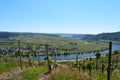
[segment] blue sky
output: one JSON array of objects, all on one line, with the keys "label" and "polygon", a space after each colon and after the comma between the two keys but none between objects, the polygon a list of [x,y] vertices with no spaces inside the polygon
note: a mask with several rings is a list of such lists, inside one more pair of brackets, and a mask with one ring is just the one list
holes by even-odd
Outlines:
[{"label": "blue sky", "polygon": [[0,31],[22,32],[31,32],[50,33],[75,33],[90,34],[94,34],[106,32],[115,32],[120,31],[120,0],[0,0]]}]

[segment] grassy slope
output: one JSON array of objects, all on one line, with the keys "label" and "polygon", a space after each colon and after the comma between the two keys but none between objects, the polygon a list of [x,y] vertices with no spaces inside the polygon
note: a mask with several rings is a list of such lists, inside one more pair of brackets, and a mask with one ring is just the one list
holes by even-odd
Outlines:
[{"label": "grassy slope", "polygon": [[44,72],[48,69],[47,68],[46,66],[40,66],[42,67],[30,68],[26,70],[21,73],[20,74],[23,79],[28,80],[32,80],[30,79],[34,80],[38,80],[39,74]]},{"label": "grassy slope", "polygon": [[6,63],[4,62],[0,62],[0,74],[2,74],[2,73],[10,70],[11,69],[19,66],[19,64],[14,61],[11,61]]},{"label": "grassy slope", "polygon": [[48,80],[91,80],[88,74],[80,72],[78,72],[80,71],[76,69],[71,67],[65,66],[64,65],[61,67],[59,67],[53,70],[53,72],[49,75]]}]

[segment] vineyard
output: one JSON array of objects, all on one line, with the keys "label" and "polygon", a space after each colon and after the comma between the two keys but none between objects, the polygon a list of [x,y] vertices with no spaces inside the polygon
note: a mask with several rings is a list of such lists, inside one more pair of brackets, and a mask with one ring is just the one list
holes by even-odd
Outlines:
[{"label": "vineyard", "polygon": [[120,80],[120,0],[0,0],[0,80]]},{"label": "vineyard", "polygon": [[[114,52],[108,52],[111,53],[111,58],[109,59],[110,56],[107,54],[103,54],[99,51],[107,49],[110,51],[109,47],[109,43],[101,42],[89,42],[77,40],[69,39],[65,38],[61,39],[58,37],[54,37],[46,36],[48,37],[43,36],[42,34],[42,38],[44,37],[44,41],[45,41],[41,44],[38,43],[40,38],[39,36],[35,36],[33,37],[38,37],[30,40],[29,39],[30,37],[19,36],[19,37],[21,40],[10,39],[12,40],[6,39],[1,39],[0,42],[1,43],[0,48],[1,46],[0,53],[0,80],[107,80],[110,75],[110,77],[111,80],[120,80],[120,56],[120,52],[119,50],[115,50]],[[61,62],[51,57],[51,55],[69,55],[72,54],[76,54],[76,56],[74,59],[65,61],[65,62],[61,60]],[[91,51],[95,53],[95,57],[92,56],[88,57],[79,57],[76,53],[82,54],[86,54]],[[38,57],[43,55],[45,55],[45,57],[44,59],[40,59],[40,57]],[[51,38],[51,43],[50,40],[46,41],[45,42],[46,37],[47,38]],[[38,56],[37,58],[39,58],[36,61],[35,57]],[[58,42],[56,41],[59,40]]]}]

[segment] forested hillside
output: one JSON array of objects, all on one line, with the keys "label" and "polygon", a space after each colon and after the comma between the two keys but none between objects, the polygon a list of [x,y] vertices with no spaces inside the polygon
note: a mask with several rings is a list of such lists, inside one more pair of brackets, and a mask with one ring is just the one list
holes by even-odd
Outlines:
[{"label": "forested hillside", "polygon": [[24,33],[12,32],[0,32],[0,38],[6,38],[17,37],[23,35],[30,35],[28,36],[32,35],[30,36],[39,35],[43,35],[47,36],[60,37],[58,35],[52,34],[39,33]]},{"label": "forested hillside", "polygon": [[18,33],[6,32],[0,32],[0,38],[6,38],[15,37],[19,35]]},{"label": "forested hillside", "polygon": [[120,41],[120,32],[115,32],[113,33],[104,33],[96,35],[88,35],[83,38],[83,40],[92,41],[105,40],[119,41]]}]

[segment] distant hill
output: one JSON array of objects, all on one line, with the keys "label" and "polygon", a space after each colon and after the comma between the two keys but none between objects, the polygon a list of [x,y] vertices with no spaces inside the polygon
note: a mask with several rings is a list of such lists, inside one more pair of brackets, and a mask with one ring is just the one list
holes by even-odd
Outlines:
[{"label": "distant hill", "polygon": [[52,34],[39,33],[25,33],[13,32],[0,32],[0,38],[6,38],[17,37],[23,35],[43,35],[55,37],[60,37],[58,35]]},{"label": "distant hill", "polygon": [[48,34],[50,33],[33,33],[21,32],[22,33],[18,32],[0,32],[0,38],[6,38],[17,37],[23,35],[32,35],[30,36],[37,35],[43,35],[55,37],[64,37],[68,38],[81,39],[88,35],[89,34],[74,34],[60,33],[56,33],[50,34],[52,33]]},{"label": "distant hill", "polygon": [[0,39],[2,39],[6,38],[4,39],[9,38],[7,39],[12,38],[16,38],[20,36],[38,36],[43,35],[44,36],[59,37],[64,37],[78,39],[89,41],[94,41],[105,40],[120,41],[120,32],[108,33],[102,33],[97,35],[87,34],[73,34],[59,33],[53,34],[39,33],[27,33],[13,32],[0,32]]},{"label": "distant hill", "polygon": [[88,35],[81,39],[83,40],[92,41],[105,40],[119,41],[120,41],[120,32],[115,32],[111,33],[103,33],[96,35]]},{"label": "distant hill", "polygon": [[0,38],[7,38],[19,36],[19,34],[18,33],[10,32],[0,32]]}]

